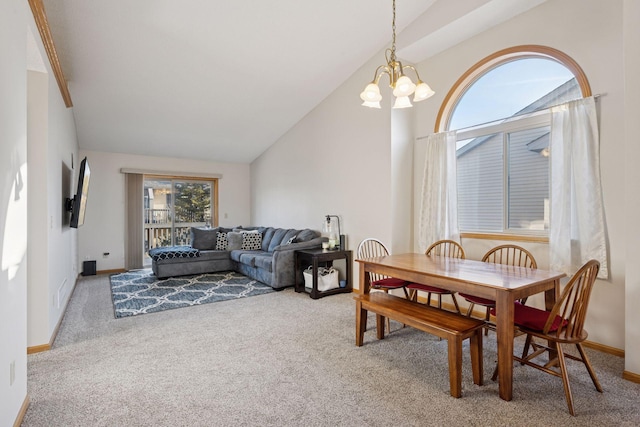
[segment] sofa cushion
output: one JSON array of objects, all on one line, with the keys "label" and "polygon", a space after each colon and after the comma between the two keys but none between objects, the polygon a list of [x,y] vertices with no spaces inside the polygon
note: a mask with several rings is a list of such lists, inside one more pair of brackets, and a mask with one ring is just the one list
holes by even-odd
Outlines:
[{"label": "sofa cushion", "polygon": [[281,241],[280,245],[288,245],[297,242],[297,236],[298,230],[291,229],[286,232]]},{"label": "sofa cushion", "polygon": [[169,260],[185,258],[183,259],[191,259],[196,258],[200,256],[200,250],[191,247],[182,245],[184,246],[175,246],[161,247],[150,249],[149,254],[153,261]]},{"label": "sofa cushion", "polygon": [[317,237],[319,235],[314,231],[309,229],[305,229],[299,231],[296,236],[296,241],[299,242],[305,242],[313,239]]},{"label": "sofa cushion", "polygon": [[262,250],[264,251],[268,251],[271,240],[272,239],[275,232],[275,228],[269,227],[264,230],[262,240]]},{"label": "sofa cushion", "polygon": [[190,236],[191,234],[191,246],[196,249],[205,250],[215,250],[217,245],[217,228],[210,229],[206,229],[191,227]]},{"label": "sofa cushion", "polygon": [[285,229],[277,228],[279,229],[275,229],[275,232],[269,244],[268,252],[272,252],[273,251],[275,247],[280,245],[281,244],[283,239],[289,230]]},{"label": "sofa cushion", "polygon": [[265,270],[269,272],[273,272],[272,271],[273,256],[271,254],[267,254],[261,253],[263,254],[258,254],[254,256],[253,262],[255,267]]},{"label": "sofa cushion", "polygon": [[247,253],[241,253],[239,257],[239,262],[243,264],[248,265],[252,267],[255,267],[255,263],[254,261],[256,256],[255,253],[249,252],[245,252]]}]

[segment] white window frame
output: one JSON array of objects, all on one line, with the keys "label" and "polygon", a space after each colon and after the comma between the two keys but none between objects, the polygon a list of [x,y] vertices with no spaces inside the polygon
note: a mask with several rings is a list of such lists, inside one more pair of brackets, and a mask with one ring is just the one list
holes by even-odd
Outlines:
[{"label": "white window frame", "polygon": [[[487,123],[463,129],[455,132],[457,141],[471,139],[489,135],[501,133],[503,136],[503,153],[506,153],[507,135],[511,133],[533,129],[551,125],[551,112],[549,108],[524,115],[510,118],[496,122]],[[467,230],[460,230],[463,235],[476,234],[483,234],[516,235],[532,236],[544,238],[548,238],[548,230],[540,230],[514,229],[508,227],[509,209],[508,179],[503,180],[503,200],[502,231],[490,232]],[[508,178],[508,160],[503,160],[503,177]]]},{"label": "white window frame", "polygon": [[[504,63],[514,60],[534,57],[552,59],[562,64],[574,74],[584,98],[592,96],[591,88],[585,73],[575,60],[563,52],[548,46],[536,45],[521,45],[507,48],[496,52],[480,60],[470,68],[454,83],[444,99],[438,112],[434,128],[434,133],[445,132],[448,128],[451,117],[457,104],[468,88],[481,76]],[[461,237],[470,238],[515,241],[548,242],[548,236],[526,234],[519,229],[515,235],[507,232],[497,233],[477,232],[462,232]],[[550,115],[549,109],[529,114],[523,117],[515,117],[499,123],[495,122],[476,126],[457,131],[462,135],[460,139],[472,137],[474,130],[483,129],[483,133],[488,132],[489,126],[508,125],[515,121],[539,116]]]}]

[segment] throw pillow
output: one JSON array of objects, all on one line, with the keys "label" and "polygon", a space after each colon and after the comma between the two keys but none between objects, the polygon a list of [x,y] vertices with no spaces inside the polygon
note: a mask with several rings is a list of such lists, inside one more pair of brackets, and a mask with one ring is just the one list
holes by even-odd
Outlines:
[{"label": "throw pillow", "polygon": [[283,244],[285,245],[289,245],[297,242],[296,237],[297,239],[297,235],[295,235],[291,237]]},{"label": "throw pillow", "polygon": [[238,232],[231,232],[227,233],[227,240],[228,244],[226,250],[230,251],[243,249],[242,248],[243,238],[244,233]]},{"label": "throw pillow", "polygon": [[212,250],[216,249],[217,245],[217,229],[203,229],[192,227],[191,230],[191,246],[196,249],[205,250]]},{"label": "throw pillow", "polygon": [[261,250],[262,246],[262,234],[258,232],[242,232],[242,250]]},{"label": "throw pillow", "polygon": [[227,250],[228,247],[227,234],[226,232],[218,232],[217,235],[216,246],[216,250]]}]

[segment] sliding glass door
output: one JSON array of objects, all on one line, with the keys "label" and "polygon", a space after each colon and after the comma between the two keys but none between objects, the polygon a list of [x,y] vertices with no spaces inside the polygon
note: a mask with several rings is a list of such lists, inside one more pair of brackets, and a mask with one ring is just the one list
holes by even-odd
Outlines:
[{"label": "sliding glass door", "polygon": [[218,211],[215,206],[217,184],[217,180],[180,179],[169,177],[160,177],[144,176],[144,214],[143,218],[144,226],[144,262],[148,265],[151,261],[148,254],[149,249],[163,246],[190,245],[190,227],[208,227],[217,225],[217,216],[213,213]]}]

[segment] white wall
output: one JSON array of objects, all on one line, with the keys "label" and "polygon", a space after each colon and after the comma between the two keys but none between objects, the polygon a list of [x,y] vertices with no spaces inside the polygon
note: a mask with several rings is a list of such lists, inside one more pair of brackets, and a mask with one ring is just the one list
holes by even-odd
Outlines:
[{"label": "white wall", "polygon": [[[27,359],[26,355],[27,319],[26,313],[27,297],[27,173],[27,149],[26,30],[28,2],[0,2],[0,99],[0,426],[5,427],[13,425],[27,396]],[[15,363],[15,381],[10,385],[10,363]]]},{"label": "white wall", "polygon": [[640,376],[640,317],[640,312],[637,308],[637,303],[640,299],[640,271],[637,267],[638,244],[640,240],[640,199],[638,191],[640,180],[640,169],[637,164],[640,157],[640,145],[637,140],[640,133],[640,121],[637,116],[640,111],[640,83],[638,79],[640,75],[640,30],[638,26],[640,19],[640,3],[636,0],[625,0],[623,18],[624,50],[624,90],[625,158],[624,167],[625,175],[624,186],[626,205],[623,209],[626,215],[624,221],[626,233],[625,308],[625,349],[627,356],[625,360],[625,370]]},{"label": "white wall", "polygon": [[[250,225],[250,168],[249,164],[228,163],[123,154],[81,150],[79,154],[80,158],[87,157],[91,172],[90,186],[87,202],[87,208],[84,225],[78,228],[79,242],[78,271],[82,271],[82,261],[87,260],[96,260],[97,271],[120,269],[124,268],[125,234],[125,197],[124,174],[120,173],[121,168],[161,171],[175,175],[182,173],[222,174],[219,184],[219,225],[225,226]],[[102,257],[105,252],[110,253],[108,257]]]},{"label": "white wall", "polygon": [[[560,50],[572,57],[582,67],[588,78],[594,94],[605,94],[600,99],[601,169],[610,254],[611,280],[598,281],[594,289],[586,327],[590,334],[590,340],[619,349],[625,348],[625,325],[624,312],[625,290],[625,257],[626,245],[624,167],[625,157],[623,64],[622,45],[622,1],[574,0],[560,0],[545,3],[419,64],[418,68],[428,76],[429,82],[437,92],[432,101],[419,104],[416,136],[423,136],[433,132],[437,112],[446,94],[460,76],[478,61],[499,50],[512,46],[528,44],[546,45]],[[486,249],[501,242],[475,241],[466,238],[463,243],[471,258],[480,258]],[[522,244],[531,248],[541,267],[548,267],[547,245]],[[416,159],[417,164],[424,164],[424,150]],[[418,141],[415,152],[422,151]],[[416,174],[416,181],[423,179]]]},{"label": "white wall", "polygon": [[251,165],[252,222],[264,225],[321,230],[324,214],[340,215],[342,232],[347,235],[347,248],[354,250],[364,237],[377,237],[391,245],[392,192],[391,185],[391,118],[388,97],[381,110],[361,108],[359,94],[371,78],[373,69],[385,59],[381,52],[328,97]]},{"label": "white wall", "polygon": [[77,157],[78,147],[73,110],[65,106],[33,18],[29,11],[26,22],[34,35],[35,45],[30,47],[29,55],[40,55],[45,68],[41,71],[29,71],[27,75],[28,99],[27,130],[28,160],[29,168],[33,173],[30,179],[28,221],[29,232],[28,271],[28,347],[50,344],[72,292],[77,276],[77,232],[69,227],[69,214],[64,210],[65,198],[73,196],[73,184],[77,178],[77,167],[72,171],[71,156]]},{"label": "white wall", "polygon": [[[341,214],[351,250],[363,237],[376,236],[393,244],[395,252],[408,229],[415,235],[416,210],[420,200],[403,201],[402,192],[409,188],[415,193],[419,189],[424,153],[419,144],[415,146],[414,178],[401,179],[402,156],[412,152],[410,148],[395,150],[391,135],[398,135],[396,128],[408,117],[392,115],[388,109],[389,93],[383,88],[383,103],[388,103],[385,110],[372,110],[360,107],[358,95],[383,57],[381,53],[374,57],[252,164],[252,222],[287,226],[310,226],[319,229],[323,214],[332,213]],[[628,239],[624,213],[626,196],[638,197],[631,189],[625,190],[625,148],[637,156],[628,161],[638,165],[637,148],[626,147],[624,128],[623,43],[622,23],[623,19],[622,0],[604,2],[596,0],[557,0],[547,2],[418,64],[420,75],[436,90],[436,96],[416,105],[414,128],[406,131],[406,135],[423,136],[433,132],[437,113],[445,96],[456,80],[475,63],[498,50],[521,44],[547,45],[567,53],[583,67],[594,93],[601,94],[601,164],[610,253],[611,280],[598,282],[594,292],[587,326],[590,340],[619,349],[625,348],[625,259]],[[467,240],[463,242],[471,258],[479,259],[486,250],[500,242]],[[546,244],[527,244],[543,267],[548,266],[548,249]],[[403,227],[401,209],[412,211],[413,227]],[[638,107],[626,114],[637,121]],[[637,30],[638,21],[635,17],[627,27]],[[638,349],[626,355],[637,359]],[[628,49],[637,49],[637,44],[630,44]],[[627,183],[637,177],[627,175]],[[629,327],[637,331],[637,321]]]}]

